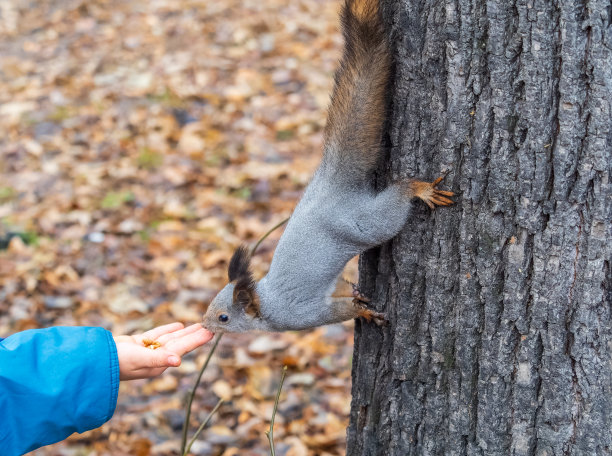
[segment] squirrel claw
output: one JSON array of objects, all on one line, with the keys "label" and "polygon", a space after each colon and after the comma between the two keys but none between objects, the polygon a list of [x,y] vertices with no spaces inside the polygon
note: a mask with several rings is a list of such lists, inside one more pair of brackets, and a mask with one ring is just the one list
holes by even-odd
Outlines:
[{"label": "squirrel claw", "polygon": [[447,206],[455,203],[449,197],[454,196],[454,192],[437,189],[437,185],[442,181],[445,176],[444,175],[439,177],[432,182],[415,181],[411,181],[409,185],[413,196],[422,199],[432,210],[437,206]]},{"label": "squirrel claw", "polygon": [[366,321],[371,322],[373,321],[377,326],[383,326],[387,324],[386,315],[383,313],[377,312],[370,309],[364,308],[366,307],[361,307],[358,312],[358,317],[363,317]]},{"label": "squirrel claw", "polygon": [[351,284],[353,288],[353,292],[352,292],[354,299],[357,303],[370,303],[371,299],[362,294],[359,290],[357,285],[355,284]]},{"label": "squirrel claw", "polygon": [[373,315],[372,319],[375,324],[380,327],[385,326],[388,324],[388,320],[386,319],[386,315],[382,313],[375,312],[375,315]]}]

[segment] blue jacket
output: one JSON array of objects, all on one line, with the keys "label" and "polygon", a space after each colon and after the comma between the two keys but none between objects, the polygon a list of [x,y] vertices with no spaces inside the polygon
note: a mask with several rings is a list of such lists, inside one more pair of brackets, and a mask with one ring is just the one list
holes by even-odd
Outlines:
[{"label": "blue jacket", "polygon": [[103,328],[89,327],[53,327],[46,329],[24,331],[0,340],[0,454],[4,456],[20,455],[36,448],[63,440],[75,431],[81,433],[100,426],[112,417],[116,405],[119,383],[119,367],[116,347],[111,333]]}]

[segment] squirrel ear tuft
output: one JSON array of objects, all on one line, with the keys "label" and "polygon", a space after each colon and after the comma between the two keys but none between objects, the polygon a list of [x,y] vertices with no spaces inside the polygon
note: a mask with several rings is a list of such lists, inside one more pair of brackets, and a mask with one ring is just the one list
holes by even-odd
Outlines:
[{"label": "squirrel ear tuft", "polygon": [[250,267],[251,256],[248,248],[244,245],[242,245],[237,248],[232,257],[230,261],[228,271],[229,281],[231,282],[247,275],[251,276]]}]

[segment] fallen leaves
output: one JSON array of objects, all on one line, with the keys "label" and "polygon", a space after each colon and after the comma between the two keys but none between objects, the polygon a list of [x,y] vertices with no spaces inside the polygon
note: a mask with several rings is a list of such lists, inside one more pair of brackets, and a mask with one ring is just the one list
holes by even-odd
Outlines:
[{"label": "fallen leaves", "polygon": [[[180,0],[71,2],[42,1],[34,9],[16,2],[0,2],[0,202],[0,337],[24,329],[60,324],[103,326],[117,333],[129,333],[176,320],[198,322],[207,305],[227,279],[227,263],[237,245],[254,241],[290,214],[320,159],[326,108],[340,46],[336,1],[259,2]],[[305,332],[268,335],[230,335],[224,340],[198,391],[193,428],[204,419],[220,397],[228,400],[192,450],[192,454],[267,454],[266,430],[282,365],[290,366],[275,425],[277,452],[289,455],[342,454],[350,388],[351,324]],[[181,403],[203,360],[205,350],[185,357],[181,366],[150,382],[135,381],[122,385],[116,416],[102,428],[36,452],[41,455],[75,451],[102,454],[175,454],[179,445]],[[265,240],[253,262],[258,277],[265,274],[282,228]]]}]

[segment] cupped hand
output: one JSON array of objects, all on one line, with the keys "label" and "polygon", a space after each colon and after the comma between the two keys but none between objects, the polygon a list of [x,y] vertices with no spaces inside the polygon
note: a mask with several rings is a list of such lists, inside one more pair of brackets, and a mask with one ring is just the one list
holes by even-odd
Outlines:
[{"label": "cupped hand", "polygon": [[[127,336],[128,335],[114,336],[118,355],[120,371],[120,380],[128,380],[153,377],[159,375],[169,367],[179,366],[183,355],[208,342],[213,337],[212,333],[204,328],[198,323],[185,328],[182,323],[177,322],[152,329],[142,334]],[[161,345],[155,349],[145,347],[143,340],[156,341]]]}]

